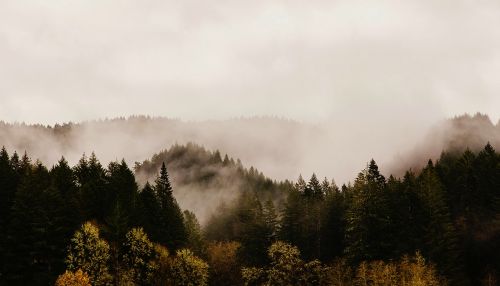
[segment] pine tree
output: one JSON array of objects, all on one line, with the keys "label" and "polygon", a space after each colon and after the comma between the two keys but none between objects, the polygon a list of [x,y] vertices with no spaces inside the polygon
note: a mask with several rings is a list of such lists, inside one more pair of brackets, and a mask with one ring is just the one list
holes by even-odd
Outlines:
[{"label": "pine tree", "polygon": [[250,265],[257,265],[266,261],[265,249],[268,247],[268,241],[266,237],[266,228],[264,220],[262,204],[255,193],[244,192],[238,199],[237,206],[235,210],[236,219],[237,221],[235,226],[239,230],[236,234],[236,239],[241,242],[242,246],[241,251],[241,256],[244,261]]},{"label": "pine tree", "polygon": [[304,192],[305,196],[310,197],[321,198],[323,195],[323,190],[315,174],[313,173],[306,187]]},{"label": "pine tree", "polygon": [[408,253],[412,253],[421,248],[422,243],[421,234],[423,233],[424,215],[424,208],[418,196],[417,180],[415,176],[412,172],[407,172],[402,181],[391,176],[387,183],[389,202],[389,211],[392,222],[390,228],[389,233],[391,233],[390,242],[391,246],[391,257],[398,258]]},{"label": "pine tree", "polygon": [[265,203],[263,209],[263,217],[266,230],[266,238],[268,239],[269,243],[270,244],[276,241],[279,230],[278,218],[276,210],[273,201],[269,199]]},{"label": "pine tree", "polygon": [[302,192],[298,188],[294,187],[289,189],[282,216],[281,226],[279,236],[280,240],[286,241],[294,245],[301,246],[304,244],[305,237],[304,239],[303,221],[304,217],[303,214],[305,211],[305,204],[303,200]]},{"label": "pine tree", "polygon": [[87,161],[85,154],[74,169],[81,197],[82,205],[84,212],[84,220],[91,220],[96,219],[103,221],[110,211],[109,199],[110,195],[107,189],[107,179],[106,172],[98,160],[93,152],[91,156]]},{"label": "pine tree", "polygon": [[186,246],[198,256],[202,256],[202,257],[206,256],[206,244],[201,227],[194,213],[186,209],[183,214],[184,214],[184,218],[187,235],[187,242]]},{"label": "pine tree", "polygon": [[181,210],[173,196],[173,192],[166,167],[163,162],[160,173],[155,183],[155,191],[158,197],[160,208],[158,238],[158,242],[167,246],[168,249],[175,250],[185,245],[187,239],[187,235]]},{"label": "pine tree", "polygon": [[299,177],[295,185],[295,189],[300,192],[304,192],[306,189],[307,185],[305,181],[302,176],[303,175],[299,175]]},{"label": "pine tree", "polygon": [[[108,168],[108,182],[106,188],[109,195],[106,204],[110,208],[119,208],[120,212],[121,218],[117,218],[125,223],[126,229],[128,228],[138,221],[137,206],[138,186],[135,180],[134,174],[132,172],[123,159],[121,163],[114,162],[110,164]],[[126,233],[120,233],[118,237],[123,237]],[[117,215],[116,210],[112,215]]]},{"label": "pine tree", "polygon": [[[325,201],[321,211],[322,223],[323,225],[320,233],[322,242],[321,247],[321,254],[320,259],[323,261],[331,261],[336,257],[341,256],[344,249],[345,220],[345,216],[347,205],[346,200],[334,183],[331,186],[329,183],[329,191],[326,192]],[[324,184],[324,189],[326,189],[326,184]],[[328,182],[325,178],[324,182]]]},{"label": "pine tree", "polygon": [[80,199],[76,182],[76,178],[73,171],[68,164],[68,163],[63,156],[57,164],[50,171],[51,187],[53,191],[57,192],[57,196],[64,202],[61,207],[61,211],[64,215],[65,219],[64,223],[60,226],[65,234],[65,237],[69,240],[70,237],[80,224],[83,218],[83,211],[80,204]]},{"label": "pine tree", "polygon": [[161,207],[157,196],[152,186],[147,182],[142,190],[139,195],[139,225],[143,226],[145,232],[149,234],[150,238],[154,241],[160,241],[160,236],[159,232]]},{"label": "pine tree", "polygon": [[423,235],[425,244],[422,250],[423,255],[436,264],[441,273],[449,277],[458,278],[461,271],[460,267],[459,254],[457,247],[457,236],[446,201],[442,185],[436,173],[436,169],[430,160],[428,164],[419,177],[419,195],[424,207],[426,211],[426,221],[424,225],[424,231]]},{"label": "pine tree", "polygon": [[495,214],[493,202],[497,195],[496,191],[500,189],[500,157],[493,148],[489,142],[478,154],[474,164],[474,176],[477,180],[477,193],[474,200],[477,202],[477,206],[481,215],[485,214],[488,218]]},{"label": "pine tree", "polygon": [[8,248],[8,244],[6,240],[6,234],[9,224],[10,224],[11,210],[17,186],[17,180],[15,172],[11,166],[9,156],[5,148],[0,151],[0,233],[3,235],[0,235],[0,273],[4,273],[5,264],[9,262],[5,260],[6,251]]},{"label": "pine tree", "polygon": [[389,233],[390,223],[390,218],[388,212],[386,186],[385,178],[379,173],[378,167],[373,159],[366,170],[360,173],[357,178],[354,185],[354,194],[349,208],[347,212],[346,245],[345,253],[354,264],[364,260],[385,259],[390,252],[390,246],[388,243],[391,233]]},{"label": "pine tree", "polygon": [[48,170],[39,162],[34,166],[28,166],[29,159],[24,158],[26,173],[22,182],[15,194],[7,240],[9,247],[6,256],[8,262],[5,277],[9,284],[41,285],[52,282],[51,279],[55,277],[56,260],[58,256],[53,250],[60,251],[59,226],[60,220],[59,208],[62,204],[56,193],[49,190],[50,182]]},{"label": "pine tree", "polygon": [[333,192],[337,190],[336,187],[335,183],[332,179],[332,182],[333,184],[330,183],[326,177],[325,177],[323,181],[321,183],[321,190],[324,195],[329,195]]},{"label": "pine tree", "polygon": [[304,257],[308,259],[318,259],[321,255],[321,233],[322,231],[321,210],[323,206],[324,196],[321,186],[315,174],[313,174],[308,183],[304,193],[305,211],[303,214],[304,233],[305,239],[303,244],[299,245]]}]

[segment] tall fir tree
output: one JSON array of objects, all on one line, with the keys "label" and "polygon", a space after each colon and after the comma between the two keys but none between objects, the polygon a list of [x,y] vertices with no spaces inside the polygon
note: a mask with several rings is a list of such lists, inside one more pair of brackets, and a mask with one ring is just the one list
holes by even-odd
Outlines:
[{"label": "tall fir tree", "polygon": [[84,220],[92,220],[96,219],[100,221],[103,221],[113,208],[108,204],[110,195],[107,186],[107,176],[106,171],[98,160],[93,152],[88,160],[84,155],[79,162],[74,168],[75,174],[79,188],[83,211],[84,209]]},{"label": "tall fir tree", "polygon": [[24,158],[26,173],[15,195],[8,235],[9,250],[6,256],[9,261],[5,277],[8,284],[20,285],[46,285],[54,282],[57,271],[61,271],[64,248],[64,232],[62,232],[61,227],[66,219],[62,209],[64,203],[57,191],[50,187],[50,179],[48,170],[38,162],[33,166],[27,166],[28,159]]},{"label": "tall fir tree", "polygon": [[161,209],[159,201],[155,191],[148,181],[143,188],[139,195],[139,206],[138,204],[139,223],[144,229],[145,231],[153,241],[159,241],[160,238],[159,229],[161,219],[160,218]]},{"label": "tall fir tree", "polygon": [[15,172],[11,165],[9,156],[6,149],[3,147],[0,152],[0,233],[3,235],[0,235],[0,273],[4,273],[5,266],[8,262],[6,259],[6,251],[9,246],[6,237],[7,230],[10,223],[11,210],[17,186],[17,177]]},{"label": "tall fir tree", "polygon": [[184,214],[184,218],[187,235],[187,242],[186,246],[198,256],[202,257],[206,257],[206,244],[200,223],[198,221],[195,214],[189,210],[185,210],[183,214]]},{"label": "tall fir tree", "polygon": [[279,231],[279,221],[278,214],[277,214],[275,206],[272,200],[268,199],[265,203],[263,207],[263,217],[266,230],[266,238],[268,239],[269,243],[270,244],[276,241]]},{"label": "tall fir tree", "polygon": [[389,238],[391,234],[388,231],[390,227],[390,218],[388,212],[386,185],[385,178],[380,173],[374,160],[371,160],[368,167],[358,175],[354,185],[354,192],[351,204],[347,212],[346,245],[345,253],[351,262],[356,263],[365,260],[374,260],[387,258],[390,252]]},{"label": "tall fir tree", "polygon": [[183,214],[173,195],[173,192],[168,173],[164,162],[162,164],[159,175],[155,183],[155,191],[158,197],[160,207],[160,211],[158,231],[158,242],[166,245],[168,249],[175,250],[180,248],[186,244],[187,238],[187,233],[184,224]]},{"label": "tall fir tree", "polygon": [[334,183],[326,185],[327,181],[325,177],[325,180],[322,184],[326,194],[325,197],[325,201],[321,211],[323,226],[320,233],[322,242],[321,247],[321,254],[319,258],[323,261],[328,262],[332,261],[335,258],[341,256],[345,245],[344,239],[345,227],[345,216],[347,205],[346,199]]},{"label": "tall fir tree", "polygon": [[461,269],[461,256],[457,246],[457,235],[446,200],[445,194],[433,163],[429,160],[428,164],[423,170],[418,178],[419,184],[419,195],[426,212],[423,235],[425,243],[421,252],[429,259],[436,264],[441,273],[452,279],[453,284],[457,285],[464,282],[462,278],[463,269]]},{"label": "tall fir tree", "polygon": [[237,206],[235,210],[237,223],[235,225],[237,228],[236,236],[237,240],[241,242],[242,246],[240,250],[241,259],[250,265],[258,265],[264,263],[267,259],[265,252],[265,249],[269,246],[269,242],[266,236],[266,227],[263,214],[263,206],[255,193],[247,192],[243,192],[238,199]]}]

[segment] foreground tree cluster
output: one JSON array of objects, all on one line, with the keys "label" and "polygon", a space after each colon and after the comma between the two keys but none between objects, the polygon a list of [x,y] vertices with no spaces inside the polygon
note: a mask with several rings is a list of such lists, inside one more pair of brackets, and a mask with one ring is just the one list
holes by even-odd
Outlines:
[{"label": "foreground tree cluster", "polygon": [[[105,169],[94,155],[82,158],[75,167],[70,167],[64,158],[49,170],[39,162],[32,162],[28,156],[9,155],[4,148],[0,152],[0,285],[168,285],[497,285],[499,278],[500,254],[500,156],[489,144],[480,152],[443,153],[439,160],[416,172],[408,171],[402,178],[384,177],[373,159],[352,183],[339,187],[327,179],[320,182],[314,173],[307,183],[301,176],[296,182],[273,182],[254,169],[244,170],[240,163],[216,153],[202,153],[213,174],[218,167],[233,170],[248,183],[233,202],[223,202],[202,228],[193,212],[181,209],[175,200],[169,174],[159,155],[151,162],[137,166],[142,173],[146,169],[157,174],[154,182],[138,186],[134,173],[125,162],[112,162]],[[200,171],[192,179],[206,181],[208,176]],[[190,151],[177,146],[176,152]]]}]

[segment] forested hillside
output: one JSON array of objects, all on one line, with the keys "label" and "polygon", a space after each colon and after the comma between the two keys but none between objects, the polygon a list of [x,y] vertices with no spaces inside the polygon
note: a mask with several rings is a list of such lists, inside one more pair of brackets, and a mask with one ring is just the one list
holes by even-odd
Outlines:
[{"label": "forested hillside", "polygon": [[[340,187],[328,179],[321,180],[313,174],[307,181],[301,177],[295,182],[274,182],[253,168],[245,169],[239,161],[191,144],[186,146],[177,145],[135,166],[136,174],[124,161],[111,163],[104,168],[95,155],[82,157],[73,168],[63,158],[50,169],[25,154],[9,153],[5,148],[0,151],[0,219],[1,285],[153,285],[496,285],[499,278],[500,246],[500,156],[489,143],[478,152],[443,152],[439,160],[431,161],[418,173],[410,171],[400,178],[383,176],[372,159],[352,183]],[[206,201],[212,209],[202,225],[191,208],[181,208],[175,199],[191,188],[196,189],[184,198],[199,196],[207,198],[218,188],[227,189],[218,204]]]},{"label": "forested hillside", "polygon": [[477,113],[473,115],[466,114],[454,117],[440,122],[430,129],[427,135],[422,138],[413,148],[404,153],[400,154],[394,162],[387,168],[391,173],[403,175],[405,171],[411,168],[418,169],[424,168],[429,158],[438,159],[443,151],[454,152],[462,152],[468,149],[475,152],[479,152],[484,146],[487,141],[496,149],[500,149],[500,121],[494,124],[487,115]]},{"label": "forested hillside", "polygon": [[256,117],[224,120],[188,121],[159,117],[137,116],[76,123],[56,124],[52,126],[0,122],[0,143],[10,150],[27,151],[32,157],[40,159],[43,163],[50,166],[54,164],[63,156],[73,165],[77,163],[83,153],[95,152],[102,162],[106,163],[123,158],[131,165],[137,161],[141,162],[159,151],[176,144],[185,145],[192,141],[210,150],[220,150],[241,160],[247,166],[254,166],[271,178],[281,180],[296,179],[300,173],[316,173],[322,176],[334,176],[338,182],[347,182],[353,178],[368,158],[375,157],[382,171],[400,176],[409,168],[418,169],[424,167],[428,159],[438,159],[443,150],[456,150],[464,151],[467,147],[474,151],[479,151],[488,141],[495,149],[500,149],[500,124],[495,124],[485,115],[477,114],[473,116],[465,115],[437,122],[431,127],[420,123],[413,126],[401,126],[403,122],[386,125],[380,125],[367,128],[365,122],[355,126],[348,120],[314,124],[272,117]]},{"label": "forested hillside", "polygon": [[[290,167],[301,162],[303,147],[310,138],[326,135],[309,124],[272,117],[262,117],[206,121],[186,121],[161,117],[133,116],[126,118],[117,118],[77,123],[57,124],[50,126],[0,122],[0,142],[8,149],[26,151],[47,164],[54,164],[63,154],[69,162],[77,162],[81,154],[95,152],[104,163],[123,157],[128,162],[142,161],[160,150],[178,143],[184,145],[192,141],[212,150],[223,150],[249,164],[260,168],[265,167],[267,175],[276,178],[284,178],[295,169]],[[288,141],[287,146],[277,146],[274,142]],[[259,146],[258,151],[254,146]]]},{"label": "forested hillside", "polygon": [[243,192],[250,192],[255,191],[261,200],[271,200],[281,205],[286,198],[284,192],[290,185],[289,181],[281,182],[273,181],[253,167],[245,168],[239,159],[234,160],[226,155],[222,156],[219,151],[211,152],[201,146],[191,143],[185,145],[174,145],[168,149],[152,156],[151,160],[146,160],[141,163],[136,162],[134,168],[137,180],[141,184],[154,181],[163,162],[168,162],[169,171],[174,189],[174,194],[181,207],[194,211],[202,224],[204,224],[217,207],[222,203],[229,203],[236,198]]}]

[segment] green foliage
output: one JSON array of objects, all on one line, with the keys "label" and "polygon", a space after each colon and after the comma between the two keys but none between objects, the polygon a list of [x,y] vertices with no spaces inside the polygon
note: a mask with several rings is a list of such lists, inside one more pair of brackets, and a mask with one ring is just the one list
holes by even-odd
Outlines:
[{"label": "green foliage", "polygon": [[[124,162],[113,162],[104,170],[94,154],[89,158],[85,157],[72,169],[63,157],[49,172],[40,162],[32,163],[26,152],[21,158],[14,152],[11,158],[5,149],[0,150],[0,268],[0,285],[45,285],[54,283],[57,275],[64,272],[65,249],[71,250],[67,257],[69,270],[75,271],[80,268],[101,285],[112,283],[118,285],[139,284],[168,285],[179,265],[193,255],[169,256],[166,248],[149,242],[148,237],[174,251],[185,246],[210,263],[210,279],[204,281],[214,285],[239,285],[244,281],[249,285],[289,283],[303,285],[348,285],[368,283],[407,285],[442,285],[443,281],[438,275],[445,275],[452,285],[494,285],[499,278],[500,204],[500,157],[489,144],[477,154],[471,151],[444,153],[439,160],[414,173],[409,170],[402,179],[391,176],[386,180],[373,160],[354,182],[338,188],[326,179],[321,184],[314,174],[307,184],[300,176],[298,182],[271,182],[254,168],[244,169],[240,162],[198,148],[178,146],[154,158],[150,164],[138,164],[140,170],[156,173],[165,155],[176,164],[174,169],[189,173],[178,180],[192,180],[198,187],[205,186],[208,193],[214,186],[237,185],[235,201],[223,203],[202,229],[193,213],[181,211],[173,195],[171,182],[166,167],[162,167],[154,186],[147,184],[139,192],[134,175]],[[276,244],[270,254],[265,252],[278,238],[298,247]],[[419,249],[422,255],[399,259]],[[87,224],[75,233],[84,220],[92,221],[94,226]],[[107,242],[99,236],[98,224]],[[223,176],[214,170],[223,170]]]},{"label": "green foliage", "polygon": [[451,215],[445,200],[445,194],[432,162],[429,162],[428,166],[424,169],[419,177],[419,195],[426,211],[426,220],[424,224],[424,237],[425,245],[422,250],[425,256],[437,264],[441,273],[456,277],[459,275],[462,270],[458,261],[460,253],[457,248],[457,234],[451,219]]},{"label": "green foliage", "polygon": [[112,278],[109,272],[110,248],[108,243],[104,240],[100,238],[99,229],[91,223],[87,222],[76,232],[71,240],[66,261],[69,270],[74,271],[80,269],[89,274],[91,283],[96,286],[103,285],[110,285]]},{"label": "green foliage", "polygon": [[267,200],[264,205],[263,208],[263,217],[265,230],[265,234],[267,239],[270,243],[275,241],[277,238],[279,230],[279,224],[278,215],[275,208],[274,204],[272,200]]},{"label": "green foliage", "polygon": [[[132,225],[136,216],[135,212],[138,198],[138,187],[133,172],[128,167],[123,159],[121,163],[113,162],[109,164],[108,169],[106,191],[108,195],[106,205],[115,205],[115,210],[112,210],[112,215],[119,215],[122,217],[115,219],[123,221],[126,226]],[[126,233],[118,233],[121,238]],[[127,210],[127,212],[118,212],[122,209]],[[116,210],[117,207],[120,210]]]},{"label": "green foliage", "polygon": [[268,250],[268,255],[271,261],[270,265],[264,268],[248,267],[242,269],[242,275],[245,285],[321,285],[326,276],[325,267],[317,260],[305,263],[301,260],[299,249],[287,243],[281,241],[277,241],[270,246]]},{"label": "green foliage", "polygon": [[[40,285],[54,282],[55,275],[63,270],[63,263],[66,228],[62,227],[66,224],[63,201],[57,191],[50,187],[50,179],[48,170],[39,163],[33,166],[24,165],[23,178],[16,192],[10,215],[7,242],[9,246],[5,257],[7,261],[4,279],[10,284],[25,284]],[[29,160],[25,159],[23,164],[29,164]]]},{"label": "green foliage", "polygon": [[355,263],[365,260],[381,259],[385,259],[390,252],[390,233],[388,232],[391,222],[389,214],[388,203],[385,178],[379,173],[378,167],[373,159],[369,165],[369,167],[360,173],[355,181],[352,200],[350,205],[346,214],[347,221],[346,234],[346,244],[345,252],[351,261]]},{"label": "green foliage", "polygon": [[242,268],[242,277],[245,286],[253,286],[268,285],[267,282],[267,275],[265,270],[261,268],[255,267],[244,267],[246,268]]},{"label": "green foliage", "polygon": [[160,235],[159,233],[160,217],[161,210],[159,202],[155,191],[148,182],[145,185],[139,195],[138,214],[139,225],[142,225],[144,229],[150,236],[154,240],[158,240]]},{"label": "green foliage", "polygon": [[122,260],[123,266],[133,282],[139,285],[147,285],[152,279],[153,274],[156,270],[157,266],[154,262],[155,256],[154,245],[148,238],[147,234],[143,230],[142,228],[132,228],[126,235],[122,248]]},{"label": "green foliage", "polygon": [[208,284],[208,264],[199,258],[195,256],[190,250],[186,249],[182,249],[177,251],[176,256],[171,260],[169,269],[169,273],[171,285],[186,286],[202,286]]},{"label": "green foliage", "polygon": [[198,256],[206,256],[206,247],[205,242],[201,228],[201,227],[194,213],[185,209],[184,214],[184,222],[187,234],[187,242],[186,246]]},{"label": "green foliage", "polygon": [[108,204],[110,201],[110,195],[106,185],[107,178],[105,170],[100,163],[93,152],[91,156],[88,160],[84,155],[74,168],[74,173],[76,177],[76,182],[80,190],[79,190],[81,198],[82,207],[82,211],[84,215],[84,220],[91,220],[96,219],[102,221],[109,214],[110,208]]},{"label": "green foliage", "polygon": [[319,258],[323,261],[331,261],[336,257],[341,256],[344,249],[345,240],[344,242],[344,235],[346,226],[345,217],[347,206],[346,193],[341,193],[335,184],[327,184],[326,178],[323,184],[322,183],[325,194],[325,199],[324,204],[321,210],[321,217],[320,217],[322,225],[321,230],[321,256]]},{"label": "green foliage", "polygon": [[156,270],[152,277],[151,285],[157,286],[170,285],[170,271],[171,260],[169,256],[169,251],[163,246],[155,243],[154,247],[154,251],[156,259],[154,260],[153,265]]},{"label": "green foliage", "polygon": [[158,236],[153,239],[173,250],[175,250],[185,245],[187,240],[187,233],[185,228],[183,215],[179,206],[174,198],[167,170],[165,164],[163,163],[158,177],[155,183],[154,189],[157,196],[160,208],[158,231]]}]

